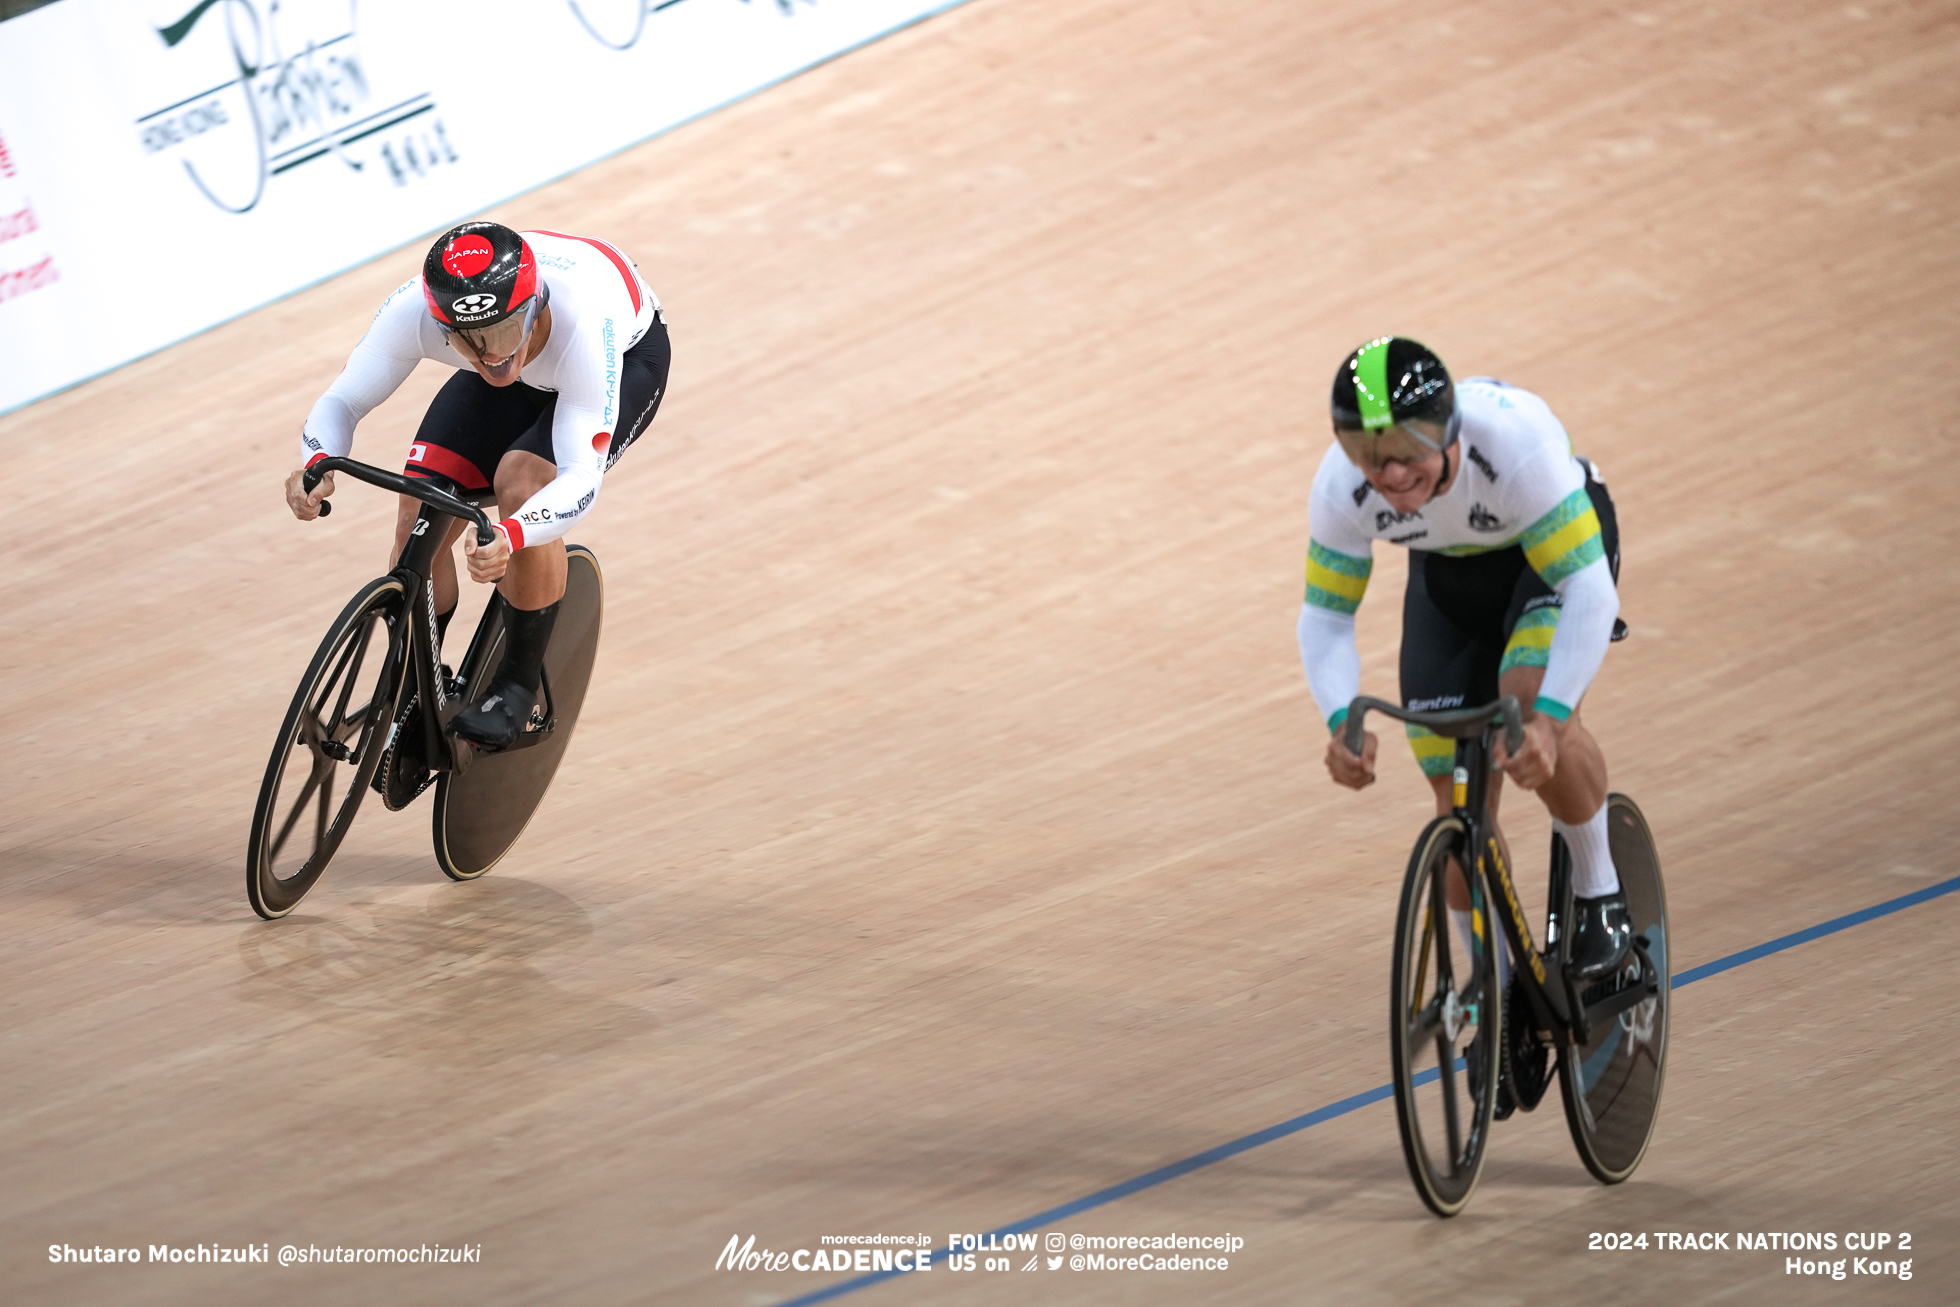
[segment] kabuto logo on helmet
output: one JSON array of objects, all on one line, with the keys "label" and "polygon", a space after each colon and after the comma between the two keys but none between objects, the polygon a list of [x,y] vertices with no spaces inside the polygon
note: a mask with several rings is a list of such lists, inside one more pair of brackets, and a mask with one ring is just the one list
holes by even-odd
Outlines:
[{"label": "kabuto logo on helmet", "polygon": [[454,300],[451,307],[459,314],[467,316],[476,316],[492,311],[497,307],[497,296],[490,294],[473,294]]}]

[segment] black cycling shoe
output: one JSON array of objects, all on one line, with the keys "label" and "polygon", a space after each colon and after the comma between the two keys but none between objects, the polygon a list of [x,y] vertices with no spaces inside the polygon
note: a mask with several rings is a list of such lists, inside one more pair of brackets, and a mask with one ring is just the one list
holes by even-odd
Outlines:
[{"label": "black cycling shoe", "polygon": [[1574,981],[1591,982],[1611,975],[1623,964],[1630,947],[1632,931],[1628,903],[1623,890],[1598,898],[1574,897],[1574,927],[1571,934],[1566,972]]},{"label": "black cycling shoe", "polygon": [[510,681],[499,679],[492,682],[483,699],[467,706],[452,720],[449,730],[458,737],[490,749],[506,748],[515,741],[528,720],[537,693]]}]

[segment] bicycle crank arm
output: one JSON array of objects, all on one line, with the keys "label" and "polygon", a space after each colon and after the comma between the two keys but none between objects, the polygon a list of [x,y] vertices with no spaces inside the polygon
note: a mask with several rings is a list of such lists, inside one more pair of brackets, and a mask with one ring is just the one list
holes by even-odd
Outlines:
[{"label": "bicycle crank arm", "polygon": [[555,727],[555,718],[547,719],[534,711],[525,727],[511,743],[499,749],[485,749],[484,752],[509,753],[535,746],[543,742],[551,734]]},{"label": "bicycle crank arm", "polygon": [[457,702],[443,721],[445,736],[454,759],[454,769],[458,776],[465,774],[478,755],[505,754],[536,746],[549,737],[556,728],[556,716],[548,674],[540,669],[542,707],[534,705],[523,728],[509,744],[496,748],[461,739],[448,731],[449,724],[465,705]]},{"label": "bicycle crank arm", "polygon": [[1660,991],[1659,974],[1648,953],[1645,937],[1636,937],[1631,944],[1631,950],[1638,958],[1640,965],[1640,977],[1585,1008],[1585,1017],[1588,1024],[1607,1021],[1640,1004]]},{"label": "bicycle crank arm", "polygon": [[1585,1006],[1581,989],[1561,968],[1558,978],[1567,1011],[1565,1024],[1573,1041],[1580,1045],[1590,1044],[1592,1037],[1591,1033],[1590,1010]]},{"label": "bicycle crank arm", "polygon": [[1647,1000],[1652,995],[1643,984],[1636,983],[1605,997],[1585,1009],[1588,1026],[1603,1024]]},{"label": "bicycle crank arm", "polygon": [[1658,969],[1653,962],[1649,950],[1649,943],[1644,934],[1631,939],[1630,949],[1637,954],[1641,961],[1642,971],[1640,984],[1647,994],[1659,993],[1660,987],[1660,979]]}]

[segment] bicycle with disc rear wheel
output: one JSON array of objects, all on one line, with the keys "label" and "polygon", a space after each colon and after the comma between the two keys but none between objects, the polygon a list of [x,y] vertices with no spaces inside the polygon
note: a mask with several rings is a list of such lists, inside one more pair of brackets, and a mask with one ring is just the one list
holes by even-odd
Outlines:
[{"label": "bicycle with disc rear wheel", "polygon": [[442,664],[432,578],[435,559],[454,517],[475,524],[479,545],[491,542],[491,527],[482,509],[440,477],[406,477],[343,458],[319,459],[304,475],[308,492],[331,470],[421,500],[424,505],[392,573],[364,585],[336,619],[307,667],[280,728],[256,803],[247,853],[246,888],[254,911],[269,920],[288,914],[317,882],[347,833],[370,784],[377,781],[387,807],[398,809],[435,784],[434,843],[439,865],[456,880],[478,877],[504,856],[529,822],[553,777],[576,722],[596,652],[603,588],[595,556],[582,546],[568,545],[568,584],[545,656],[539,692],[515,741],[501,749],[487,750],[449,734],[447,725],[495,671],[502,651],[504,600],[495,596],[487,606],[456,679]]},{"label": "bicycle with disc rear wheel", "polygon": [[[1563,925],[1573,919],[1569,856],[1557,834],[1553,836],[1545,950],[1536,947],[1490,812],[1490,750],[1500,725],[1512,753],[1522,745],[1522,719],[1516,700],[1508,696],[1481,708],[1420,713],[1365,696],[1353,700],[1344,725],[1350,750],[1361,752],[1364,715],[1371,711],[1416,723],[1456,742],[1452,811],[1426,826],[1408,864],[1398,913],[1391,984],[1391,1055],[1394,1093],[1405,1160],[1422,1202],[1443,1217],[1465,1208],[1480,1177],[1501,1096],[1526,1112],[1536,1107],[1549,1082],[1548,1062],[1554,1057],[1570,1134],[1584,1166],[1602,1183],[1620,1183],[1634,1172],[1652,1139],[1664,1076],[1670,979],[1668,926],[1659,859],[1648,823],[1631,797],[1607,796],[1609,847],[1633,916],[1633,941],[1616,973],[1582,987],[1563,971]],[[1514,962],[1508,994],[1498,994],[1499,941]]]}]

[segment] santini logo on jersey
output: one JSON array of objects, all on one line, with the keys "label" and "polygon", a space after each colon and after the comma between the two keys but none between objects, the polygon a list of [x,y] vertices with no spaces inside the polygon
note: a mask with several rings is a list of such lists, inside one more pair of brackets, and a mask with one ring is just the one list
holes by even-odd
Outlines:
[{"label": "santini logo on jersey", "polygon": [[496,296],[488,293],[478,293],[456,299],[452,304],[452,308],[460,314],[475,316],[494,310],[497,304]]},{"label": "santini logo on jersey", "polygon": [[1378,532],[1387,530],[1402,523],[1422,520],[1420,511],[1405,513],[1386,509],[1375,512],[1375,528]]}]

